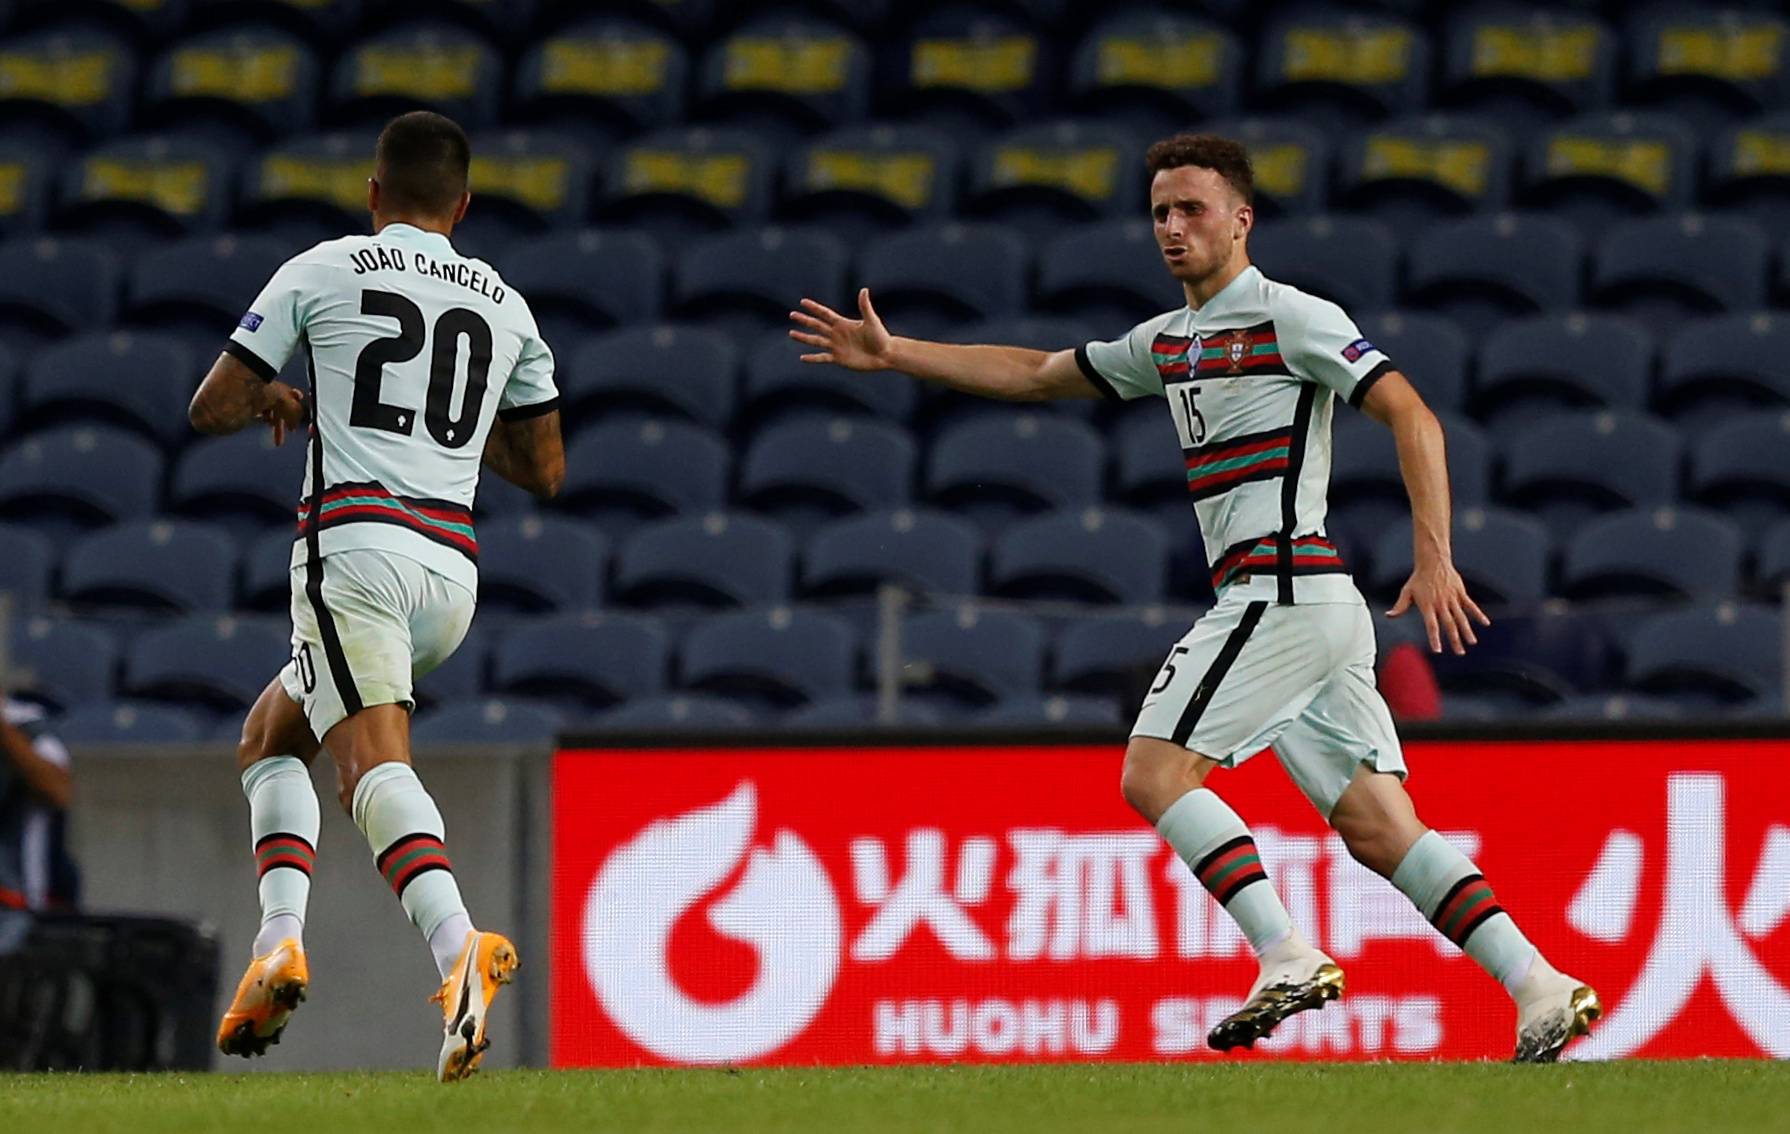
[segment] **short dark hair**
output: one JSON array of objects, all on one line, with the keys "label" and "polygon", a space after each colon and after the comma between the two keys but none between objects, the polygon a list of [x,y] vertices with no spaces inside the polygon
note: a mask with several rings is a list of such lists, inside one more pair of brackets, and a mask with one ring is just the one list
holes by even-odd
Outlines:
[{"label": "short dark hair", "polygon": [[413,212],[434,216],[451,213],[467,189],[470,161],[470,145],[462,128],[448,117],[429,111],[410,111],[391,120],[380,133],[376,151],[376,176],[380,184],[383,208],[394,213]]},{"label": "short dark hair", "polygon": [[1247,149],[1242,143],[1216,135],[1183,133],[1158,141],[1149,147],[1145,159],[1152,177],[1162,170],[1186,166],[1195,166],[1210,169],[1219,174],[1246,203],[1253,204],[1254,184],[1253,169]]}]

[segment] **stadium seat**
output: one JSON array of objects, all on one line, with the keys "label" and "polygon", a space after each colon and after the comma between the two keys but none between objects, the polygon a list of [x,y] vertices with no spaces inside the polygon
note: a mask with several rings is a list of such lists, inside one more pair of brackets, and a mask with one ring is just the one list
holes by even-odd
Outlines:
[{"label": "stadium seat", "polygon": [[487,523],[479,526],[479,606],[523,615],[554,611],[576,612],[601,607],[609,546],[601,534],[584,524],[557,517],[542,516]]},{"label": "stadium seat", "polygon": [[1566,698],[1541,710],[1541,714],[1545,719],[1566,722],[1608,722],[1673,720],[1684,716],[1683,710],[1671,701],[1637,694],[1585,694]]},{"label": "stadium seat", "polygon": [[986,611],[967,604],[958,608],[930,611],[910,616],[903,625],[904,683],[910,695],[936,704],[943,709],[973,709],[987,706],[1004,697],[1038,693],[1043,670],[1045,637],[1042,625],[1032,617],[1018,613]]},{"label": "stadium seat", "polygon": [[910,419],[919,396],[919,383],[895,378],[883,382],[836,366],[801,362],[801,352],[782,330],[768,332],[755,343],[746,359],[740,420],[752,426],[782,417],[819,412],[829,415],[856,414],[901,422]]},{"label": "stadium seat", "polygon": [[555,502],[556,508],[593,522],[617,538],[645,521],[679,513],[699,513],[722,507],[726,503],[731,456],[726,442],[709,429],[680,420],[629,417],[602,421],[580,435],[567,452],[567,478]]},{"label": "stadium seat", "polygon": [[1561,594],[1580,603],[1632,602],[1636,597],[1716,600],[1734,597],[1739,591],[1743,545],[1740,528],[1732,521],[1699,509],[1640,509],[1592,520],[1565,543],[1561,575]]},{"label": "stadium seat", "polygon": [[414,691],[418,705],[432,708],[455,704],[484,695],[489,685],[488,675],[491,650],[483,623],[475,621],[452,653],[432,669],[415,678]]},{"label": "stadium seat", "polygon": [[1703,704],[1739,702],[1776,693],[1782,689],[1783,659],[1782,615],[1768,608],[1730,603],[1652,615],[1644,621],[1630,639],[1624,684],[1644,692],[1676,696]]},{"label": "stadium seat", "polygon": [[1584,115],[1532,138],[1523,167],[1527,171],[1518,204],[1530,209],[1549,211],[1593,237],[1615,221],[1656,211],[1681,209],[1688,206],[1694,182],[1697,151],[1695,135],[1685,123],[1669,116],[1625,112]]},{"label": "stadium seat", "polygon": [[1626,507],[1653,507],[1670,503],[1675,495],[1682,444],[1675,430],[1657,420],[1632,414],[1578,412],[1550,416],[1513,435],[1505,451],[1504,497],[1510,504],[1530,510],[1562,541],[1598,513]]},{"label": "stadium seat", "polygon": [[1714,421],[1751,410],[1790,408],[1790,321],[1775,313],[1757,312],[1689,320],[1679,326],[1664,346],[1657,396],[1659,408],[1679,419],[1693,423]]},{"label": "stadium seat", "polygon": [[1716,510],[1755,534],[1790,514],[1790,411],[1752,413],[1731,418],[1697,436],[1691,444],[1687,497]]},{"label": "stadium seat", "polygon": [[102,426],[58,428],[15,441],[0,457],[0,519],[26,519],[53,536],[154,513],[162,479],[162,459],[149,443],[130,433]]},{"label": "stadium seat", "polygon": [[[1554,546],[1546,528],[1533,519],[1504,509],[1471,507],[1455,512],[1452,539],[1453,560],[1474,599],[1483,607],[1498,605],[1521,608],[1535,607],[1548,596],[1548,568]],[[1414,568],[1412,525],[1407,517],[1381,535],[1373,546],[1371,582],[1362,580],[1372,595],[1389,603],[1394,601]]]},{"label": "stadium seat", "polygon": [[1075,49],[1067,77],[1074,110],[1118,124],[1147,124],[1153,137],[1167,135],[1186,122],[1225,116],[1238,110],[1248,57],[1238,39],[1218,23],[1157,9],[1121,11],[1106,17],[1084,36]]},{"label": "stadium seat", "polygon": [[9,597],[15,614],[20,611],[35,612],[43,607],[49,596],[55,556],[54,547],[50,540],[32,528],[19,524],[0,522],[0,546],[6,549],[0,557],[0,595]]},{"label": "stadium seat", "polygon": [[116,36],[83,30],[53,31],[8,38],[0,49],[0,70],[14,77],[0,96],[0,130],[21,143],[52,154],[120,132],[130,120],[137,73],[136,55]]},{"label": "stadium seat", "polygon": [[653,322],[662,317],[667,265],[657,243],[643,232],[587,230],[570,235],[561,231],[514,241],[504,252],[502,270],[505,281],[526,297],[547,343],[561,351],[589,332],[623,325]]},{"label": "stadium seat", "polygon": [[1390,122],[1362,132],[1340,150],[1336,208],[1378,218],[1403,231],[1414,231],[1438,218],[1505,208],[1509,197],[1512,157],[1508,136],[1496,123],[1468,118],[1433,114]]},{"label": "stadium seat", "polygon": [[[1329,500],[1333,527],[1340,524],[1348,532],[1373,533],[1366,540],[1347,540],[1335,529],[1330,533],[1345,544],[1345,561],[1354,562],[1354,552],[1370,552],[1379,533],[1409,516],[1409,503],[1399,471],[1395,444],[1390,430],[1362,414],[1338,412],[1332,428],[1332,464]],[[1442,411],[1437,414],[1444,426],[1452,501],[1459,508],[1479,507],[1489,502],[1492,460],[1490,445],[1482,431],[1470,421]]]},{"label": "stadium seat", "polygon": [[857,278],[871,289],[876,310],[893,333],[917,337],[944,337],[967,321],[1017,315],[1025,303],[1027,256],[1025,243],[1017,233],[997,226],[952,224],[939,228],[910,230],[879,239],[864,249]]},{"label": "stadium seat", "polygon": [[196,237],[159,247],[138,256],[127,277],[124,319],[135,326],[178,334],[196,351],[195,362],[212,359],[238,321],[283,261],[299,250],[283,241],[267,237],[226,235]]},{"label": "stadium seat", "polygon": [[686,636],[679,651],[680,684],[686,688],[744,701],[755,707],[787,706],[850,693],[856,668],[856,645],[850,624],[835,615],[789,607],[775,607],[768,610],[719,615],[700,621]]},{"label": "stadium seat", "polygon": [[1770,247],[1765,231],[1747,220],[1695,213],[1615,223],[1604,236],[1593,259],[1589,300],[1596,306],[1624,311],[1663,330],[1690,316],[1725,311],[1750,311],[1765,305]]},{"label": "stadium seat", "polygon": [[802,559],[802,590],[807,596],[833,598],[871,593],[883,582],[895,583],[929,594],[962,596],[978,591],[982,538],[974,528],[954,516],[934,511],[901,509],[849,517],[824,526],[808,538]]},{"label": "stadium seat", "polygon": [[1140,691],[1198,617],[1199,611],[1178,612],[1153,606],[1138,610],[1078,616],[1066,622],[1056,640],[1050,671],[1050,687],[1066,691],[1129,697],[1135,691]]},{"label": "stadium seat", "polygon": [[126,655],[122,689],[127,695],[157,700],[192,703],[220,712],[237,712],[248,708],[291,657],[287,630],[272,621],[237,617],[192,616],[144,632],[132,642]]},{"label": "stadium seat", "polygon": [[1099,502],[1106,454],[1100,434],[1084,423],[1035,412],[977,418],[948,428],[939,435],[927,459],[924,481],[928,498],[992,530],[1020,514],[1055,508],[1087,507]]},{"label": "stadium seat", "polygon": [[245,165],[242,198],[235,217],[238,224],[253,226],[258,233],[282,240],[295,248],[366,228],[367,179],[373,174],[376,134],[365,131],[330,133],[281,141]]},{"label": "stadium seat", "polygon": [[1458,326],[1445,317],[1413,311],[1398,310],[1356,316],[1362,335],[1378,347],[1415,386],[1432,409],[1458,412],[1466,406],[1470,352],[1467,340]]},{"label": "stadium seat", "polygon": [[561,372],[559,384],[567,418],[634,414],[673,414],[716,428],[725,427],[733,411],[738,352],[729,336],[718,331],[670,325],[634,325],[586,339],[570,356],[570,367]]},{"label": "stadium seat", "polygon": [[221,225],[232,203],[235,170],[227,152],[194,139],[176,135],[149,135],[118,140],[95,149],[65,167],[60,206],[53,220],[59,230],[92,234],[128,249],[168,237],[213,231]]},{"label": "stadium seat", "polygon": [[0,140],[0,182],[9,187],[9,193],[0,196],[0,238],[9,238],[36,233],[44,227],[55,198],[54,165],[24,142]]},{"label": "stadium seat", "polygon": [[773,132],[812,132],[856,122],[867,116],[872,84],[870,53],[863,42],[836,25],[787,15],[770,15],[752,19],[733,33],[714,42],[703,58],[698,79],[697,118]]},{"label": "stadium seat", "polygon": [[242,559],[237,605],[241,608],[262,613],[279,613],[289,611],[291,590],[290,572],[295,538],[294,529],[283,527],[273,529],[255,539]]},{"label": "stadium seat", "polygon": [[1163,522],[1186,521],[1192,508],[1188,497],[1186,465],[1170,415],[1151,400],[1138,410],[1126,412],[1119,418],[1112,434],[1115,462],[1114,499]]},{"label": "stadium seat", "polygon": [[122,744],[193,744],[202,740],[207,730],[201,718],[190,711],[149,702],[100,701],[80,705],[55,720],[54,727],[57,738],[78,749],[91,745]]},{"label": "stadium seat", "polygon": [[1080,510],[1066,510],[1014,522],[998,536],[991,549],[989,579],[992,593],[1011,598],[1134,604],[1157,602],[1162,598],[1168,573],[1169,550],[1167,537],[1155,523],[1127,512],[1091,508]]},{"label": "stadium seat", "polygon": [[1240,141],[1248,147],[1254,172],[1258,215],[1263,220],[1316,213],[1323,209],[1329,192],[1333,147],[1330,134],[1298,118],[1250,118],[1215,121],[1204,129]]},{"label": "stadium seat", "polygon": [[1612,32],[1591,13],[1554,6],[1477,5],[1466,7],[1448,21],[1440,98],[1445,105],[1512,125],[1516,129],[1529,129],[1563,117],[1607,107],[1615,90],[1618,45]]},{"label": "stadium seat", "polygon": [[1574,307],[1578,298],[1583,252],[1579,235],[1568,222],[1551,217],[1504,213],[1439,224],[1430,228],[1411,246],[1404,303],[1450,317],[1471,336],[1483,335],[1503,319]]},{"label": "stadium seat", "polygon": [[494,125],[504,92],[501,57],[483,37],[447,24],[419,24],[392,30],[361,41],[347,48],[337,61],[329,85],[330,114],[339,124],[350,127],[377,127],[396,114],[424,108],[446,115],[471,132]]},{"label": "stadium seat", "polygon": [[296,35],[264,28],[245,28],[214,31],[182,39],[160,55],[149,70],[140,123],[151,128],[203,132],[222,145],[253,146],[265,139],[298,135],[313,128],[320,89],[320,66],[317,55]]},{"label": "stadium seat", "polygon": [[1562,409],[1594,407],[1641,413],[1645,408],[1653,356],[1653,340],[1641,322],[1624,316],[1579,313],[1529,316],[1500,323],[1483,341],[1471,407],[1473,414],[1500,432],[1525,429],[1541,415]]},{"label": "stadium seat", "polygon": [[10,653],[9,694],[26,693],[62,710],[111,696],[119,662],[119,649],[112,635],[101,627],[76,623],[65,617],[39,617],[14,621]]},{"label": "stadium seat", "polygon": [[1731,124],[1736,118],[1782,108],[1790,94],[1790,75],[1779,53],[1781,43],[1790,36],[1790,27],[1779,13],[1742,9],[1734,10],[1673,9],[1642,12],[1632,20],[1624,36],[1629,69],[1623,97],[1624,104],[1675,113],[1706,134]]},{"label": "stadium seat", "polygon": [[781,526],[747,514],[718,512],[659,521],[638,528],[620,547],[615,570],[615,598],[626,605],[648,608],[747,606],[782,601],[788,597],[792,570],[792,550],[789,535]]},{"label": "stadium seat", "polygon": [[901,49],[879,100],[885,113],[942,128],[957,136],[974,136],[987,129],[1007,127],[1037,116],[1056,77],[1052,43],[1036,34],[1027,22],[984,8],[951,5],[922,17]]},{"label": "stadium seat", "polygon": [[605,164],[604,192],[598,218],[607,224],[630,225],[648,230],[670,249],[710,232],[761,223],[769,212],[775,167],[772,153],[759,136],[749,131],[690,127],[657,132],[638,139]]},{"label": "stadium seat", "polygon": [[910,501],[917,462],[916,446],[901,427],[864,419],[809,417],[767,427],[754,437],[742,456],[735,492],[741,505],[787,524],[798,537],[832,518],[848,513],[903,506]]},{"label": "stadium seat", "polygon": [[1790,518],[1773,524],[1764,534],[1759,543],[1757,565],[1754,576],[1757,590],[1767,597],[1782,598],[1785,588],[1790,586]]},{"label": "stadium seat", "polygon": [[892,228],[942,222],[955,207],[962,156],[949,135],[926,127],[878,124],[829,132],[791,154],[785,165],[779,216],[789,223],[824,226],[852,246]]},{"label": "stadium seat", "polygon": [[1073,726],[1090,727],[1112,726],[1125,723],[1117,701],[1108,697],[1057,694],[1048,696],[1020,696],[1003,698],[990,707],[977,713],[970,721],[975,725],[985,727],[1014,728]]},{"label": "stadium seat", "polygon": [[0,340],[15,350],[29,350],[69,333],[111,326],[118,307],[119,271],[115,255],[100,242],[71,238],[41,237],[11,241],[0,247]]},{"label": "stadium seat", "polygon": [[1295,113],[1313,124],[1332,130],[1416,110],[1423,106],[1430,68],[1430,45],[1420,29],[1392,15],[1362,11],[1343,13],[1335,9],[1312,8],[1295,11],[1272,22],[1264,34],[1258,59],[1257,105],[1271,111]]},{"label": "stadium seat", "polygon": [[690,63],[683,47],[670,35],[635,21],[601,17],[572,25],[533,43],[523,55],[516,75],[514,107],[517,118],[529,124],[572,133],[594,144],[608,143],[639,132],[669,127],[683,119]]},{"label": "stadium seat", "polygon": [[1320,215],[1262,223],[1250,237],[1251,258],[1269,278],[1291,285],[1337,303],[1350,310],[1372,310],[1392,305],[1399,249],[1393,233],[1378,221],[1341,215]]},{"label": "stadium seat", "polygon": [[65,600],[84,606],[98,605],[184,613],[224,612],[231,608],[238,549],[227,535],[210,525],[187,521],[139,520],[118,524],[81,538],[71,545],[62,561],[60,593]]},{"label": "stadium seat", "polygon": [[1705,206],[1731,216],[1742,216],[1764,227],[1776,244],[1790,236],[1790,113],[1781,112],[1750,120],[1722,132],[1709,146],[1702,201]]},{"label": "stadium seat", "polygon": [[[40,350],[33,358],[21,381],[20,425],[34,427],[74,422],[122,427],[158,442],[177,442],[191,435],[185,409],[203,374],[192,353],[177,338],[153,332],[112,331],[73,336]],[[224,340],[220,333],[213,346]]]},{"label": "stadium seat", "polygon": [[1545,606],[1533,611],[1508,610],[1494,616],[1492,626],[1474,628],[1479,642],[1460,657],[1447,651],[1429,657],[1444,695],[1468,694],[1520,716],[1530,715],[1535,708],[1609,685],[1615,653],[1594,619],[1577,612]]},{"label": "stadium seat", "polygon": [[441,707],[419,715],[412,728],[412,742],[424,746],[465,746],[487,749],[493,746],[512,745],[540,748],[551,745],[568,721],[551,707],[519,699],[485,698]]},{"label": "stadium seat", "polygon": [[755,717],[747,708],[731,700],[705,695],[663,695],[632,700],[615,709],[580,722],[581,731],[595,733],[625,733],[652,736],[668,731],[707,732],[730,732],[753,725]]},{"label": "stadium seat", "polygon": [[500,693],[557,702],[571,701],[592,709],[662,693],[666,684],[670,646],[665,628],[654,619],[618,613],[584,613],[565,617],[544,618],[515,625],[506,632],[492,655],[492,688]]},{"label": "stadium seat", "polygon": [[944,718],[934,707],[906,698],[898,700],[895,719],[886,725],[879,719],[877,697],[860,695],[828,698],[797,707],[786,712],[779,718],[779,725],[786,728],[817,730],[828,729],[853,730],[868,728],[888,727],[902,729],[933,728],[945,723]]},{"label": "stadium seat", "polygon": [[1056,235],[1064,225],[1143,214],[1145,201],[1144,168],[1140,159],[1142,142],[1108,124],[1096,122],[1054,121],[1010,130],[974,152],[970,160],[968,187],[960,209],[964,215],[1011,226],[1038,240]]},{"label": "stadium seat", "polygon": [[182,515],[225,525],[243,533],[277,523],[289,537],[296,507],[303,494],[306,446],[302,438],[290,439],[282,446],[274,447],[270,431],[258,428],[245,430],[233,436],[203,439],[185,448],[176,461],[168,499],[170,509]]},{"label": "stadium seat", "polygon": [[705,326],[730,333],[738,344],[750,344],[767,331],[789,326],[788,313],[803,296],[849,310],[846,277],[847,250],[829,233],[771,227],[713,236],[690,243],[679,257],[672,290],[672,316],[694,326]]},{"label": "stadium seat", "polygon": [[270,26],[293,32],[314,43],[337,45],[360,22],[368,7],[368,0],[318,0],[314,3],[292,4],[278,0],[270,4],[244,4],[239,0],[189,0],[178,14],[185,18],[190,11],[190,23],[203,26],[223,25],[234,26],[245,19],[254,27]]},{"label": "stadium seat", "polygon": [[[481,260],[509,262],[508,247],[514,242],[546,232],[578,228],[590,215],[596,168],[590,152],[574,139],[546,132],[507,130],[482,132],[472,137],[469,188],[477,203],[453,232],[455,247],[470,247]],[[501,250],[498,255],[485,255],[485,250]]]},{"label": "stadium seat", "polygon": [[1044,246],[1039,261],[1035,308],[1081,319],[1094,326],[1117,330],[1185,305],[1186,299],[1180,285],[1168,272],[1149,220],[1131,220],[1090,224],[1067,231]]}]

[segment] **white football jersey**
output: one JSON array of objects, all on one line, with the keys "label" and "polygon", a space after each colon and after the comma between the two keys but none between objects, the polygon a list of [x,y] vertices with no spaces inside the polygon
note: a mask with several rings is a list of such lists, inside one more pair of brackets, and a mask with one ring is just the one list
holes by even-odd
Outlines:
[{"label": "white football jersey", "polygon": [[318,556],[357,547],[405,555],[476,591],[477,540],[471,513],[485,443],[495,416],[514,421],[557,409],[553,358],[525,301],[486,263],[458,255],[447,237],[404,224],[389,224],[374,236],[352,236],[324,242],[286,262],[271,279],[232,335],[225,349],[262,377],[272,379],[297,349],[306,353],[313,418],[294,565],[304,561],[313,540]]},{"label": "white football jersey", "polygon": [[1373,383],[1393,366],[1337,305],[1269,279],[1251,265],[1197,311],[1187,307],[1149,319],[1116,341],[1088,343],[1075,352],[1084,373],[1105,395],[1127,400],[1152,395],[1168,399],[1186,464],[1189,493],[1203,538],[1214,589],[1250,582],[1276,601],[1360,601],[1338,552],[1325,533],[1334,401],[1338,395],[1358,407]]}]

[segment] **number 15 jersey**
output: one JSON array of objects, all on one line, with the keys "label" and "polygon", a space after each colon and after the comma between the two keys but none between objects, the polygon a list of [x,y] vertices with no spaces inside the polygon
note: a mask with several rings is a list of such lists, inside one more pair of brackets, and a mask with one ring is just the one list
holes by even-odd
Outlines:
[{"label": "number 15 jersey", "polygon": [[1279,603],[1361,600],[1324,528],[1331,461],[1331,420],[1336,396],[1358,407],[1373,383],[1393,366],[1337,305],[1268,279],[1251,265],[1197,311],[1187,307],[1149,319],[1117,341],[1088,343],[1075,353],[1085,376],[1106,395],[1127,400],[1152,395],[1167,397],[1185,460],[1187,483],[1200,528],[1215,591],[1242,584]]},{"label": "number 15 jersey", "polygon": [[557,409],[553,358],[524,299],[483,262],[459,256],[446,236],[403,224],[389,224],[375,236],[352,236],[322,243],[284,263],[244,316],[224,349],[262,377],[271,380],[298,349],[306,353],[313,418],[294,563],[348,549],[376,549],[411,558],[476,592],[478,546],[471,513],[485,443],[495,416],[514,421]]}]

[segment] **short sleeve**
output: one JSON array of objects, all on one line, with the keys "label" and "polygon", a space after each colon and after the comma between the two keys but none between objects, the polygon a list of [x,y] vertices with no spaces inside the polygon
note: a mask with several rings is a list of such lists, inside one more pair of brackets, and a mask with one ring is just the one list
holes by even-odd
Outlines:
[{"label": "short sleeve", "polygon": [[1137,325],[1123,337],[1112,341],[1095,341],[1076,348],[1075,358],[1084,375],[1105,397],[1115,400],[1132,400],[1148,396],[1163,396],[1164,389],[1161,375],[1152,356],[1152,347],[1157,337],[1175,313],[1168,313]]},{"label": "short sleeve", "polygon": [[225,352],[236,358],[263,379],[271,380],[286,365],[304,331],[304,316],[310,280],[317,269],[294,260],[287,262],[278,269],[241,319],[225,347]]},{"label": "short sleeve", "polygon": [[559,400],[554,378],[554,359],[551,349],[540,337],[537,329],[531,325],[525,334],[522,351],[499,400],[498,416],[503,421],[515,421],[543,415],[558,409]]},{"label": "short sleeve", "polygon": [[1358,409],[1373,384],[1393,367],[1385,354],[1368,341],[1341,307],[1331,302],[1300,293],[1277,314],[1277,335],[1282,353],[1294,375],[1327,386]]}]

